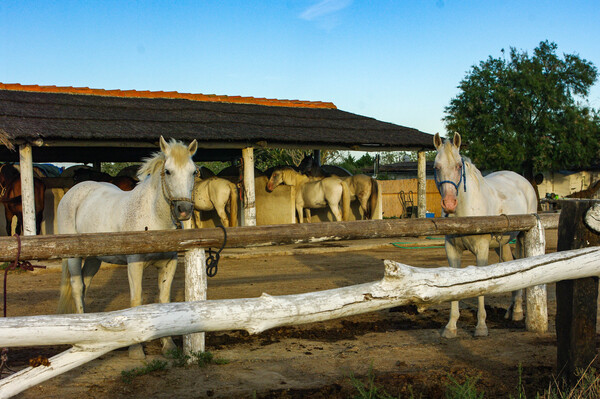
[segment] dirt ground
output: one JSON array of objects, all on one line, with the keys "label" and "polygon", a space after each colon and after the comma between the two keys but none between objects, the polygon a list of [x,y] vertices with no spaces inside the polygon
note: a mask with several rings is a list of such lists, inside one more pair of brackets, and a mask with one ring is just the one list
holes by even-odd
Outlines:
[{"label": "dirt ground", "polygon": [[[348,398],[358,394],[352,378],[367,382],[367,376],[372,374],[376,385],[395,397],[408,397],[411,390],[424,398],[443,398],[446,385],[451,378],[463,383],[466,378],[478,378],[477,387],[486,393],[486,398],[505,398],[516,393],[520,364],[528,398],[548,387],[555,373],[556,351],[554,320],[555,310],[554,285],[549,287],[550,332],[539,335],[525,332],[524,322],[509,322],[503,318],[510,294],[486,297],[489,337],[474,339],[476,300],[462,301],[459,337],[448,341],[439,335],[448,318],[449,304],[434,306],[420,313],[412,306],[393,309],[326,322],[276,329],[252,336],[240,330],[206,334],[206,350],[227,363],[204,366],[171,367],[135,378],[129,383],[123,381],[121,372],[144,366],[144,361],[129,360],[126,349],[116,351],[28,390],[17,397],[24,398],[305,398]],[[345,242],[289,246],[276,249],[225,250],[216,277],[209,279],[208,299],[258,297],[264,292],[273,295],[291,294],[322,290],[378,280],[383,276],[383,259],[391,259],[415,266],[430,267],[447,265],[442,239],[402,239],[417,248],[401,248],[409,245],[387,241]],[[55,263],[51,269],[8,275],[8,316],[53,314],[56,309],[60,272]],[[88,294],[88,307],[92,312],[109,311],[127,307],[129,297],[126,270],[122,267],[104,267],[97,275]],[[49,357],[68,347],[10,348],[8,364],[14,369],[23,368],[31,358],[41,355]],[[156,271],[149,268],[144,275],[145,304],[156,300]],[[175,301],[183,300],[183,267],[179,267],[172,293]],[[147,362],[161,358],[159,341],[146,343]],[[556,230],[547,232],[547,252],[556,251]],[[473,256],[465,252],[463,264],[474,264]],[[490,262],[498,262],[497,254],[491,253]]]}]

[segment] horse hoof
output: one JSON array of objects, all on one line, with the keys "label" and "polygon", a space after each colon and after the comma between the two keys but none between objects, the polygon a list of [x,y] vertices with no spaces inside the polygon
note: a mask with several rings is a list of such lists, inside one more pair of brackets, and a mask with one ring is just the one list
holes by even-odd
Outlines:
[{"label": "horse hoof", "polygon": [[442,337],[449,339],[456,338],[457,336],[457,329],[455,328],[453,329],[445,328],[442,333]]},{"label": "horse hoof", "polygon": [[512,316],[512,320],[515,321],[519,321],[523,320],[524,316],[523,310],[519,312],[513,312]]},{"label": "horse hoof", "polygon": [[169,338],[163,341],[162,350],[162,354],[164,355],[168,355],[173,352],[177,350],[177,346],[174,344],[173,340]]},{"label": "horse hoof", "polygon": [[476,327],[474,335],[476,337],[484,337],[488,336],[488,330],[487,326],[482,326],[484,327]]},{"label": "horse hoof", "polygon": [[143,348],[141,344],[134,344],[136,345],[131,345],[129,348],[129,357],[130,359],[141,360],[145,359],[145,354],[143,350]]}]

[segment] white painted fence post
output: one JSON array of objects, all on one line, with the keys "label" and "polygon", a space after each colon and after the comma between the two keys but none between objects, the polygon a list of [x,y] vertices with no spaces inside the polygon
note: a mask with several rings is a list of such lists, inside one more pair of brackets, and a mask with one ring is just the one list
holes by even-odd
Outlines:
[{"label": "white painted fence post", "polygon": [[255,180],[254,169],[255,168],[253,147],[249,147],[242,149],[242,153],[243,164],[244,196],[245,200],[243,205],[244,207],[244,215],[243,226],[256,226]]},{"label": "white painted fence post", "polygon": [[426,198],[426,155],[425,151],[418,151],[418,163],[417,161],[418,171],[417,202],[418,208],[417,210],[418,218],[425,218],[427,209]]},{"label": "white painted fence post", "polygon": [[[547,297],[546,284],[526,288],[526,330],[538,333],[545,333],[548,329]],[[541,221],[538,217],[535,227],[528,231],[524,231],[524,253],[525,257],[531,257],[545,254],[545,233]]]},{"label": "white painted fence post", "polygon": [[[201,248],[196,248],[186,252],[184,260],[185,270],[185,301],[188,302],[203,300],[207,300],[207,280],[206,271],[205,250]],[[184,354],[189,355],[193,353],[205,351],[205,332],[183,335],[183,348]]]},{"label": "white painted fence post", "polygon": [[35,202],[33,171],[32,148],[30,144],[24,144],[19,147],[20,163],[21,189],[23,217],[23,235],[36,235],[36,225]]}]

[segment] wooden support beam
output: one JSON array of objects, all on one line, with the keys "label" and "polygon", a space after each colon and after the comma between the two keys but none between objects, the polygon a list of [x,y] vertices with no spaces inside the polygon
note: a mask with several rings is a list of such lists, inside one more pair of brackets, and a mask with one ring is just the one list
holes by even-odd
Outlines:
[{"label": "wooden support beam", "polygon": [[253,147],[247,147],[242,150],[243,168],[243,180],[244,196],[245,200],[243,204],[244,210],[244,215],[243,226],[256,226],[255,180],[254,170],[255,164],[254,162]]},{"label": "wooden support beam", "polygon": [[[509,215],[505,216],[492,216],[452,218],[402,219],[369,220],[345,222],[332,222],[227,228],[227,248],[244,247],[255,245],[271,245],[358,239],[413,237],[426,235],[469,234],[502,233],[512,231],[528,230],[535,226],[537,219],[534,215]],[[176,251],[180,252],[199,247],[205,248],[221,246],[223,239],[223,231],[219,228],[110,233],[96,233],[72,235],[47,235],[21,238],[21,259],[58,259],[64,257],[78,257],[123,254],[134,254]],[[13,261],[17,253],[17,240],[12,237],[0,237],[0,261]],[[556,228],[558,219],[557,214],[540,216],[544,228]]]},{"label": "wooden support beam", "polygon": [[[596,335],[598,284],[598,277],[587,277],[582,279],[558,281],[556,285],[557,308],[556,321],[557,347],[557,370],[567,383],[574,385],[578,381],[577,373],[578,369],[585,370],[595,358],[596,352]],[[563,251],[600,245],[600,235],[587,227],[584,221],[587,211],[594,205],[593,201],[579,200],[581,201],[562,201],[562,209],[559,222],[557,251]]]},{"label": "wooden support beam", "polygon": [[417,154],[418,157],[417,162],[417,173],[418,177],[417,196],[417,202],[418,208],[417,212],[418,218],[425,218],[427,209],[426,198],[426,155],[425,151],[419,151]]},{"label": "wooden support beam", "polygon": [[19,146],[20,170],[23,223],[23,235],[29,236],[36,235],[35,195],[34,192],[33,169],[32,150],[31,144],[24,144]]}]

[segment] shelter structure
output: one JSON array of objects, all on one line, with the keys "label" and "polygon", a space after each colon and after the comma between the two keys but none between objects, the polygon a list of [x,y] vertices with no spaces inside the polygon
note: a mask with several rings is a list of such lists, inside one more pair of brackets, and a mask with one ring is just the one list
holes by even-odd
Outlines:
[{"label": "shelter structure", "polygon": [[424,151],[433,149],[432,136],[418,130],[339,110],[333,103],[314,101],[282,100],[262,98],[127,90],[107,90],[84,88],[12,84],[0,84],[0,143],[0,161],[19,161],[21,165],[23,189],[23,203],[26,234],[35,234],[33,195],[33,173],[32,162],[114,162],[137,161],[157,150],[159,136],[187,141],[196,140],[200,143],[195,161],[227,161],[242,158],[244,167],[243,176],[246,202],[244,206],[244,225],[255,225],[253,148],[260,147],[308,149],[331,149],[365,151],[418,151],[422,166],[423,182],[425,173]]}]

